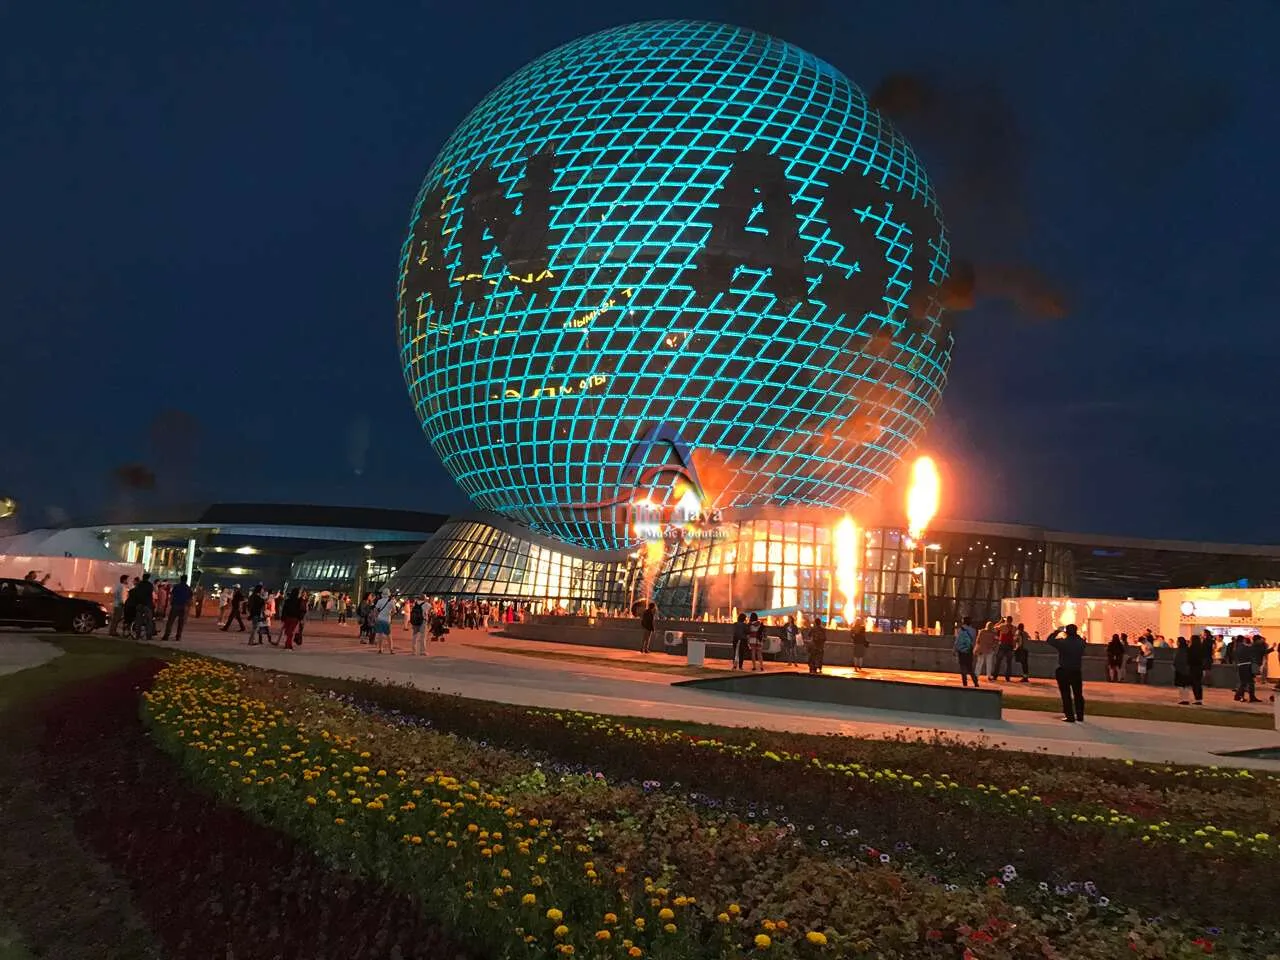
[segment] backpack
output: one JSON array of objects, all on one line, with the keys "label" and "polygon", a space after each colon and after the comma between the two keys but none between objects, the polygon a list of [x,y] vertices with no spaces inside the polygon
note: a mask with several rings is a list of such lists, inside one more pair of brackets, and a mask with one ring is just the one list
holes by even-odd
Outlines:
[{"label": "backpack", "polygon": [[424,615],[421,603],[415,602],[411,608],[410,617],[410,624],[415,627],[423,625],[424,621]]},{"label": "backpack", "polygon": [[957,633],[954,645],[955,650],[960,653],[964,653],[971,652],[974,648],[975,640],[972,628],[968,627],[962,627]]}]

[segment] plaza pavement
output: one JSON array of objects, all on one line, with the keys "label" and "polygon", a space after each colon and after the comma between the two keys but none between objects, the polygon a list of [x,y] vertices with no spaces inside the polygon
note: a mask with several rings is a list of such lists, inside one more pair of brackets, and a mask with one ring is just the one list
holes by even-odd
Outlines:
[{"label": "plaza pavement", "polygon": [[[396,655],[378,654],[372,646],[358,644],[356,626],[308,621],[304,646],[294,652],[268,645],[249,647],[244,634],[220,632],[209,618],[189,623],[182,643],[169,645],[249,665],[332,678],[361,678],[412,684],[423,690],[529,706],[810,733],[892,738],[943,735],[989,746],[1070,756],[1105,757],[1151,762],[1248,767],[1280,771],[1280,761],[1216,756],[1221,751],[1280,746],[1280,732],[1097,716],[1082,724],[1062,724],[1055,713],[1006,709],[1002,721],[974,720],[734,695],[672,685],[682,675],[638,668],[634,660],[677,665],[683,661],[663,654],[649,655],[490,636],[485,630],[453,630],[444,643],[429,644],[429,656],[413,657],[406,630],[396,625]],[[512,649],[600,657],[610,663],[586,663],[505,652]],[[1135,697],[1171,701],[1173,690],[1116,684]],[[1085,698],[1121,695],[1104,683],[1087,684]],[[1047,694],[1052,682],[1014,683],[1012,693],[1039,687]],[[895,677],[917,679],[922,675],[894,673]],[[1215,697],[1229,697],[1228,691],[1209,691]],[[956,680],[936,675],[936,682]]]},{"label": "plaza pavement", "polygon": [[0,675],[12,674],[26,669],[40,666],[54,659],[64,653],[59,646],[46,642],[39,634],[15,633],[0,634]]}]

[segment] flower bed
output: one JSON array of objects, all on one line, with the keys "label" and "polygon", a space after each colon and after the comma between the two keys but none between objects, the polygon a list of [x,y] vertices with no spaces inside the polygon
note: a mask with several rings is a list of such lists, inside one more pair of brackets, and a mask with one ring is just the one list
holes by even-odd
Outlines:
[{"label": "flower bed", "polygon": [[[35,722],[44,724],[39,760],[33,771],[50,807],[68,812],[82,844],[129,884],[133,905],[167,958],[249,959],[288,956],[350,960],[395,956],[450,959],[461,955],[408,896],[394,894],[374,880],[331,868],[291,839],[192,789],[144,731],[138,715],[138,689],[149,684],[161,663],[137,662],[129,670],[69,689],[47,704]],[[146,956],[121,943],[98,943],[86,956]],[[44,906],[73,914],[96,905],[55,901]]]},{"label": "flower bed", "polygon": [[[816,767],[817,778],[795,760],[627,736],[589,722],[493,705],[474,705],[485,729],[470,740],[426,729],[405,716],[371,714],[286,681],[199,661],[188,661],[164,671],[145,708],[157,740],[197,782],[324,855],[409,893],[477,952],[489,956],[706,957],[866,955],[884,957],[1184,957],[1270,948],[1243,924],[1209,933],[1170,920],[1155,922],[1125,911],[1087,883],[1056,895],[1012,859],[972,883],[969,867],[955,861],[950,881],[931,865],[999,838],[1025,819],[1022,808],[952,798],[960,788],[907,787],[896,793]],[[1126,832],[1090,829],[1094,851],[1108,857],[1157,849],[1176,868],[1216,864],[1220,884],[1259,858],[1247,844],[1231,852],[1238,865],[1179,844],[1144,844]],[[850,823],[870,816],[889,809],[899,827],[927,830],[951,846],[926,849],[918,840],[878,847]],[[544,758],[493,745],[525,746],[557,729],[568,766],[557,769]],[[797,794],[826,798],[826,816],[807,822],[794,816]],[[1037,831],[1073,832],[1078,845],[1083,826],[1051,819],[1037,821]],[[415,705],[440,723],[446,698],[424,698]],[[850,803],[850,786],[881,790],[860,809]],[[688,793],[697,776],[720,779],[718,792]],[[686,786],[659,790],[652,781],[675,776]],[[616,769],[636,782],[614,783],[600,771]],[[455,727],[467,707],[449,700]],[[790,817],[778,816],[778,796],[787,796]],[[397,702],[413,699],[402,691],[382,691]],[[584,758],[596,769],[588,776],[575,763]],[[647,777],[623,770],[622,756]]]}]

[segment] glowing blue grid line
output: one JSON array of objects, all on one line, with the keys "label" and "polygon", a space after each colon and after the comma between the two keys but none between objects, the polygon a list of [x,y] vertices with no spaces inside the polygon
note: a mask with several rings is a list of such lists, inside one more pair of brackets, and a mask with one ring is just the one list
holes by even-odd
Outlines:
[{"label": "glowing blue grid line", "polygon": [[[497,88],[460,124],[423,181],[403,255],[399,328],[406,381],[424,432],[462,488],[479,506],[507,514],[566,541],[610,550],[629,541],[610,516],[566,512],[564,504],[611,498],[633,443],[657,422],[676,423],[690,446],[725,459],[728,478],[718,503],[728,508],[796,503],[849,508],[885,477],[919,437],[945,385],[951,345],[931,305],[923,321],[909,322],[907,300],[914,286],[941,283],[949,267],[948,247],[932,191],[912,151],[835,68],[782,41],[736,27],[684,21],[633,24],[574,41],[527,66]],[[769,271],[738,267],[724,290],[697,306],[691,276],[735,153],[759,149],[784,161],[810,297],[787,304],[772,296]],[[528,294],[511,281],[496,242],[485,233],[482,300],[444,305],[406,287],[411,259],[426,241],[449,277],[458,275],[470,177],[488,162],[509,202],[516,201],[529,159],[544,149],[555,155],[547,252],[555,284]],[[858,217],[883,247],[888,280],[881,293],[855,305],[825,303],[815,297],[825,274],[852,276],[860,269],[827,220],[838,215]],[[837,174],[856,173],[885,188],[872,206],[834,213],[823,198]],[[900,204],[914,205],[937,225],[936,236],[916,237],[897,213]],[[910,251],[928,242],[928,277],[914,276]],[[867,418],[879,435],[857,436],[845,429],[851,418]],[[446,199],[437,211],[420,209],[437,188]]]}]

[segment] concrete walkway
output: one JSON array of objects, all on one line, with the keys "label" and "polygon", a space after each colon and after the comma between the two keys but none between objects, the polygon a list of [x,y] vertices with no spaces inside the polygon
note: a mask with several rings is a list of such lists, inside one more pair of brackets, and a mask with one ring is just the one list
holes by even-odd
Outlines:
[{"label": "concrete walkway", "polygon": [[[491,637],[484,631],[453,630],[445,643],[430,644],[430,656],[412,657],[406,633],[397,625],[396,655],[378,655],[373,647],[358,644],[355,627],[308,622],[304,647],[294,652],[271,646],[248,647],[243,634],[218,632],[210,621],[192,623],[180,646],[201,653],[251,665],[334,678],[353,677],[412,684],[424,690],[521,705],[822,734],[836,733],[866,737],[932,736],[942,734],[993,747],[1066,755],[1106,757],[1152,762],[1249,767],[1280,771],[1280,761],[1219,757],[1218,751],[1280,746],[1280,732],[1100,717],[1081,724],[1065,724],[1048,712],[1007,710],[1003,721],[980,721],[731,695],[671,685],[681,675],[636,668],[620,650],[617,663],[585,663],[528,656],[502,650],[528,647],[531,651],[557,650],[560,645]],[[567,650],[578,656],[608,653],[574,646]],[[654,653],[646,660],[679,664],[677,659]],[[1034,684],[1015,684],[1015,692],[1023,692]],[[1089,684],[1087,697],[1102,684]]]},{"label": "concrete walkway", "polygon": [[12,674],[27,669],[40,666],[62,655],[63,651],[59,646],[44,639],[38,634],[12,633],[0,633],[0,675]]}]

